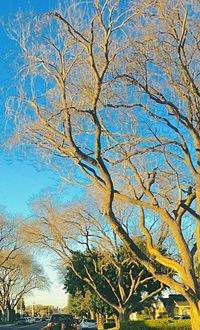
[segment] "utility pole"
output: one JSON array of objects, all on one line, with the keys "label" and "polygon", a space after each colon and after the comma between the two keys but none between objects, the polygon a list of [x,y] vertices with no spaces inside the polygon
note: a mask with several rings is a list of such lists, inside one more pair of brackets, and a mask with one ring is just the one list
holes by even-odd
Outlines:
[{"label": "utility pole", "polygon": [[33,302],[32,305],[32,317],[34,317],[34,306],[35,302]]}]

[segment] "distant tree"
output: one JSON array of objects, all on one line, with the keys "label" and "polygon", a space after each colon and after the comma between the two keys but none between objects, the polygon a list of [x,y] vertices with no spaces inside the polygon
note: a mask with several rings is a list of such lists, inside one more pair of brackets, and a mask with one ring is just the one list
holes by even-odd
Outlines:
[{"label": "distant tree", "polygon": [[12,260],[7,260],[1,268],[0,266],[0,305],[5,315],[6,315],[7,311],[12,311],[22,298],[28,293],[35,289],[39,288],[42,289],[46,288],[47,279],[44,274],[43,270],[33,259],[30,254],[27,253],[25,249],[20,249],[13,255]]},{"label": "distant tree", "polygon": [[34,311],[34,315],[36,316],[40,315],[38,316],[45,316],[45,317],[49,316],[55,312],[56,312],[56,307],[55,307],[51,305],[34,304],[34,306],[32,305],[28,305],[26,308],[26,312],[28,315],[32,315],[32,311]]},{"label": "distant tree", "polygon": [[78,317],[82,318],[88,314],[89,314],[90,310],[88,307],[88,304],[86,304],[85,298],[81,292],[77,290],[74,294],[69,294],[68,302],[67,307],[69,312],[73,315],[77,317]]},{"label": "distant tree", "polygon": [[113,309],[107,304],[99,298],[99,296],[92,291],[89,287],[84,294],[78,290],[73,294],[69,294],[68,304],[67,307],[67,311],[78,317],[82,318],[85,317],[89,317],[92,319],[96,318],[98,322],[102,321],[104,315],[111,315],[116,314],[116,311]]},{"label": "distant tree", "polygon": [[31,246],[27,247],[20,234],[20,229],[18,232],[18,221],[11,220],[2,213],[0,216],[0,306],[3,311],[5,317],[10,317],[14,308],[20,303],[22,306],[24,295],[32,291],[33,289],[46,287],[47,280],[44,274],[42,267],[37,264],[30,252]]}]

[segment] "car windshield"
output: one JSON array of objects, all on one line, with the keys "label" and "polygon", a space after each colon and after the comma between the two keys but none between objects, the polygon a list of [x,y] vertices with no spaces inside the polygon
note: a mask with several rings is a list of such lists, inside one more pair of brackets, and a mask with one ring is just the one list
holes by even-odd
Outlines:
[{"label": "car windshield", "polygon": [[95,323],[95,321],[93,320],[88,319],[84,321],[90,323]]}]

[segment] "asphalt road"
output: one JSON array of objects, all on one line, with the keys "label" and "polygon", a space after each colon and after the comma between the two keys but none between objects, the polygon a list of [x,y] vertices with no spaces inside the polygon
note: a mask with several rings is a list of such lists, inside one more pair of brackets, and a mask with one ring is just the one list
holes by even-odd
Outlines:
[{"label": "asphalt road", "polygon": [[8,326],[2,326],[1,325],[0,330],[44,330],[48,329],[47,326],[47,322],[38,322],[38,323],[26,325],[13,325],[8,327]]}]

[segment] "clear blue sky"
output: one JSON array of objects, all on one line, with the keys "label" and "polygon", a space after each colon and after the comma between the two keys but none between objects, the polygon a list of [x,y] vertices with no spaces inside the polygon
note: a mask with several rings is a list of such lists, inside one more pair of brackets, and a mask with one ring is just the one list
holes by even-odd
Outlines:
[{"label": "clear blue sky", "polygon": [[[12,214],[21,213],[25,215],[27,214],[28,210],[27,204],[32,197],[37,195],[42,190],[44,190],[54,186],[57,181],[57,177],[51,173],[46,171],[40,171],[35,167],[21,155],[8,155],[5,151],[1,150],[0,155],[0,204],[5,206],[7,211]],[[0,80],[0,122],[0,131],[2,132],[1,141],[3,137],[5,117],[5,109],[4,105],[6,100],[5,89],[2,94],[2,85],[6,86],[9,94],[9,83],[12,78],[13,70],[11,63],[12,57],[8,56],[14,52],[14,43],[8,39],[3,24],[0,27],[0,73],[1,71]],[[52,11],[58,1],[52,0],[7,0],[5,1],[1,1],[0,14],[1,21],[5,23],[15,15],[19,11],[26,12],[30,10],[36,13],[40,13]]]},{"label": "clear blue sky", "polygon": [[[6,206],[6,211],[12,215],[21,214],[25,216],[29,214],[28,204],[31,199],[46,190],[55,190],[58,183],[58,176],[46,170],[38,170],[25,156],[18,154],[10,155],[0,147],[0,205]],[[0,144],[3,140],[3,136],[5,119],[5,103],[7,95],[5,93],[5,85],[9,95],[9,83],[12,78],[13,73],[11,63],[12,57],[14,53],[14,43],[9,40],[2,25],[1,24],[0,29],[0,108]],[[18,11],[26,12],[30,10],[36,13],[42,13],[50,11],[54,9],[57,3],[55,0],[7,0],[1,1],[0,12],[0,17],[2,22],[6,23],[8,19],[13,17]],[[51,304],[57,306],[62,306],[66,305],[66,296],[61,289],[61,285],[57,282],[56,278],[55,271],[51,271],[47,268],[48,274],[51,278],[53,284],[50,292],[38,292],[27,300],[27,304],[33,302]],[[69,191],[67,199],[73,197],[76,192],[75,190]],[[4,92],[2,92],[2,84],[4,87]]]}]

